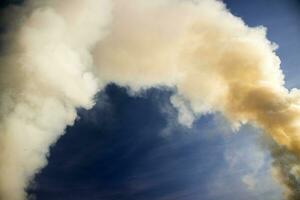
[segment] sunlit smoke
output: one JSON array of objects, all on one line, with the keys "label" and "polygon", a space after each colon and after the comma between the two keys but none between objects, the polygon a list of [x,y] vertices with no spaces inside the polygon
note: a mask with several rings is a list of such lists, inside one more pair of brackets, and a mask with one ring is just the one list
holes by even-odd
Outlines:
[{"label": "sunlit smoke", "polygon": [[18,26],[11,25],[12,31],[4,34],[5,49],[0,58],[1,67],[0,78],[1,99],[0,106],[0,173],[0,200],[20,200],[25,199],[26,195],[24,190],[27,186],[33,175],[47,163],[46,156],[50,147],[64,131],[66,125],[72,125],[76,117],[76,107],[90,108],[93,104],[93,97],[98,90],[98,83],[96,78],[91,72],[93,62],[90,51],[94,44],[107,33],[106,26],[110,19],[109,14],[110,8],[109,1],[103,0],[73,0],[59,1],[53,0],[51,1],[29,1],[17,11],[23,13]]}]

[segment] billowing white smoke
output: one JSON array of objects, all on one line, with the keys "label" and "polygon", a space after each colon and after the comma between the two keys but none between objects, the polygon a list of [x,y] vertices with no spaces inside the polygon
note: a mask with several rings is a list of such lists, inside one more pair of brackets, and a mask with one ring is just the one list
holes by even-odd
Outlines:
[{"label": "billowing white smoke", "polygon": [[[230,14],[220,2],[208,0],[196,1],[176,1],[158,0],[149,2],[135,0],[129,4],[124,0],[115,0],[114,15],[111,32],[105,40],[100,41],[94,53],[94,58],[98,68],[98,77],[107,82],[115,82],[121,85],[126,85],[135,90],[142,88],[164,85],[177,87],[178,95],[172,98],[172,102],[180,109],[186,110],[182,101],[187,100],[191,103],[194,114],[199,115],[209,112],[220,111],[226,115],[234,122],[239,123],[251,120],[256,121],[257,116],[252,116],[252,108],[248,111],[238,108],[240,103],[235,101],[246,101],[250,92],[262,92],[267,91],[275,95],[286,96],[288,92],[283,86],[283,75],[280,69],[280,61],[274,52],[276,46],[268,41],[265,36],[265,27],[251,28],[245,25],[242,20]],[[185,123],[191,125],[193,118],[185,112],[181,112],[186,114]],[[262,102],[254,97],[253,104]],[[280,100],[276,98],[272,101]],[[255,107],[260,105],[251,105]]]},{"label": "billowing white smoke", "polygon": [[171,102],[180,110],[179,122],[192,126],[194,117],[210,112],[221,112],[236,126],[248,122],[266,130],[279,145],[283,145],[294,152],[300,152],[299,131],[300,122],[299,91],[295,89],[290,92],[284,87],[284,77],[280,69],[280,61],[274,52],[276,46],[268,41],[263,27],[251,28],[245,25],[242,20],[232,15],[221,2],[213,0],[151,0],[110,0],[113,5],[111,22],[108,27],[110,7],[108,0],[49,0],[45,2],[34,1],[28,2],[23,20],[16,33],[8,39],[10,45],[7,53],[1,57],[1,84],[0,127],[1,131],[0,172],[0,198],[7,200],[20,200],[26,197],[23,190],[36,172],[45,165],[48,148],[63,132],[66,125],[71,125],[76,117],[76,107],[90,108],[93,104],[93,95],[108,83],[113,82],[137,91],[151,87],[168,86],[176,88],[177,94],[172,97]]},{"label": "billowing white smoke", "polygon": [[0,58],[1,67],[0,78],[1,91],[0,118],[0,200],[23,200],[26,196],[24,190],[35,173],[47,163],[46,156],[50,147],[64,131],[66,125],[72,125],[76,116],[76,107],[90,108],[93,104],[93,97],[98,89],[98,83],[91,71],[93,67],[93,62],[90,51],[95,43],[104,36],[109,19],[110,3],[106,0],[53,0],[49,1],[29,1],[21,11],[25,13],[22,20],[21,26],[15,29],[16,34],[10,33],[10,45],[4,48],[5,53]]}]

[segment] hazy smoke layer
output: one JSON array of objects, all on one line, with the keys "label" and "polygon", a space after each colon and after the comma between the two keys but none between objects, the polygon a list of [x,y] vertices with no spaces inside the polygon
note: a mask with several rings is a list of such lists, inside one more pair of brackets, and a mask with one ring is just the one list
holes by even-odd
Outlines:
[{"label": "hazy smoke layer", "polygon": [[[109,26],[109,34],[104,37],[110,17],[110,0],[56,0],[38,1],[30,1],[18,12],[22,16],[10,33],[1,37],[8,45],[1,54],[0,91],[0,200],[21,200],[25,198],[24,189],[35,173],[46,164],[46,156],[49,147],[63,132],[66,125],[71,125],[76,117],[76,107],[90,108],[93,104],[93,95],[110,81],[127,87],[134,91],[151,87],[168,86],[177,88],[177,93],[170,101],[180,110],[179,122],[192,126],[194,117],[210,112],[221,112],[236,126],[248,122],[266,130],[277,143],[296,153],[300,153],[300,143],[298,135],[300,124],[299,90],[295,89],[290,92],[284,86],[284,77],[280,69],[280,61],[274,52],[276,46],[268,41],[263,27],[251,28],[245,25],[242,20],[232,15],[221,2],[213,0],[184,1],[178,0],[111,0],[113,5],[112,14],[113,18]],[[96,48],[89,54],[96,43]],[[283,165],[278,167],[283,171]]]}]

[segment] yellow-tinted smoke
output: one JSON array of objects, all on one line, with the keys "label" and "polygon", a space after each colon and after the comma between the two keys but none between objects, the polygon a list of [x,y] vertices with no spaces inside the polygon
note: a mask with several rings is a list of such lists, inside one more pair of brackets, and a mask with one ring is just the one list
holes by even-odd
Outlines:
[{"label": "yellow-tinted smoke", "polygon": [[[100,41],[94,53],[98,76],[101,80],[127,86],[134,90],[165,85],[177,88],[177,94],[170,99],[179,112],[179,121],[191,127],[194,118],[209,112],[221,112],[231,122],[233,127],[237,128],[244,123],[249,123],[265,130],[279,145],[300,156],[300,94],[298,89],[287,90],[284,85],[284,76],[280,68],[280,60],[275,53],[277,46],[269,41],[266,37],[266,29],[262,27],[249,27],[241,19],[233,16],[221,2],[211,0],[187,1],[156,0],[151,2],[134,0],[129,3],[125,0],[115,0],[114,16],[111,33],[105,40]],[[289,181],[278,179],[289,188],[289,199],[300,198],[298,193],[294,192],[295,187],[287,186]],[[276,165],[276,170],[288,172],[283,167]],[[288,173],[282,173],[285,179],[289,179]],[[299,170],[292,176],[299,177]],[[190,102],[188,106],[183,102]],[[275,161],[278,157],[274,156]]]},{"label": "yellow-tinted smoke", "polygon": [[289,92],[284,86],[284,77],[280,67],[280,59],[275,55],[276,45],[267,40],[265,27],[250,28],[241,19],[234,16],[220,2],[208,0],[198,1],[155,1],[151,3],[136,0],[130,3],[124,0],[115,0],[114,17],[111,34],[99,43],[94,53],[94,58],[96,62],[100,79],[109,82],[114,82],[137,89],[163,85],[172,86],[177,88],[179,98],[183,98],[189,102],[195,115],[200,115],[209,112],[221,112],[236,125],[249,122],[265,129],[280,144],[285,145],[292,150],[298,151],[300,143],[299,139],[300,121],[299,92],[296,88]]}]

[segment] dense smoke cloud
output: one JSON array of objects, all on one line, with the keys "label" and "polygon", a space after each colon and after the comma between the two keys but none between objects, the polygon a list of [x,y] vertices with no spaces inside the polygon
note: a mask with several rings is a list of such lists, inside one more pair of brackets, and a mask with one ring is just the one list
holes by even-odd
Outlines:
[{"label": "dense smoke cloud", "polygon": [[104,36],[109,18],[109,1],[103,0],[74,0],[54,1],[29,1],[21,8],[16,9],[21,16],[16,24],[10,26],[12,30],[2,37],[6,45],[0,58],[1,67],[0,76],[0,133],[0,200],[20,200],[26,197],[24,190],[35,173],[47,163],[46,158],[49,146],[54,143],[64,131],[66,125],[71,125],[76,117],[76,107],[90,108],[93,104],[93,97],[98,89],[98,84],[96,79],[90,71],[93,67],[93,63],[90,50],[97,41]]},{"label": "dense smoke cloud", "polygon": [[[6,45],[0,59],[1,64],[0,79],[0,149],[0,200],[23,200],[26,195],[24,190],[35,173],[46,164],[46,156],[49,148],[63,132],[65,127],[72,124],[76,117],[76,107],[90,108],[93,104],[93,96],[108,83],[113,82],[129,88],[135,92],[152,87],[168,86],[176,88],[177,93],[170,100],[179,111],[179,121],[190,127],[195,117],[211,112],[221,112],[236,128],[245,123],[250,123],[263,129],[280,145],[297,154],[300,153],[300,140],[298,136],[300,123],[299,90],[288,91],[284,86],[284,77],[280,67],[280,61],[274,52],[277,47],[266,39],[266,31],[264,27],[250,28],[239,18],[232,15],[221,2],[212,0],[185,1],[169,0],[134,0],[130,1],[122,0],[57,0],[37,1],[31,0],[17,10],[19,20],[9,26],[11,31],[1,36]],[[282,171],[284,166],[277,165]]]}]

